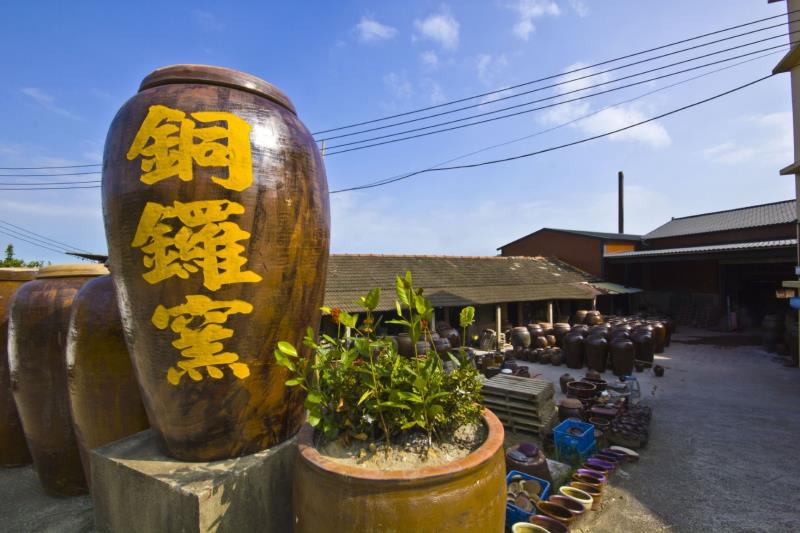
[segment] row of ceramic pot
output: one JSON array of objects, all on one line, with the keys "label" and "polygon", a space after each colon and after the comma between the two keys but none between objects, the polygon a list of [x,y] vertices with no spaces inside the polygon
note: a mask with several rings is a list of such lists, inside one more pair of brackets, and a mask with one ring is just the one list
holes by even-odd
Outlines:
[{"label": "row of ceramic pot", "polygon": [[0,443],[0,465],[9,466],[30,462],[28,451],[44,490],[52,495],[67,496],[84,492],[90,479],[89,450],[145,429],[149,426],[123,335],[113,282],[102,265],[59,265],[28,272],[25,280],[17,273],[0,269],[0,283],[6,295],[14,289],[8,307],[8,322],[4,319],[0,333],[0,411],[3,415]]}]

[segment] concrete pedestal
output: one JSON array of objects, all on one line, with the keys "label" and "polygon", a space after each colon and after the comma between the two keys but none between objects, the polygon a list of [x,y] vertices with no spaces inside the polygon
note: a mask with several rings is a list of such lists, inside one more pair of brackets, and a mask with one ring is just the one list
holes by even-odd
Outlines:
[{"label": "concrete pedestal", "polygon": [[158,450],[152,431],[148,430],[94,450],[91,454],[92,488],[96,529],[115,533],[155,531],[164,532],[245,532],[280,533],[291,532],[293,523],[292,500],[293,467],[297,448],[294,438],[268,450],[240,458],[204,463],[182,462],[166,457]]}]

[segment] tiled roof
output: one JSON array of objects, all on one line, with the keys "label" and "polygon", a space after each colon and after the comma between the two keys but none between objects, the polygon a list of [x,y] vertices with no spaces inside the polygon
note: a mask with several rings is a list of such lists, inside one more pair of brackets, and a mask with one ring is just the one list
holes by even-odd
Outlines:
[{"label": "tiled roof", "polygon": [[645,240],[669,237],[757,227],[796,222],[796,217],[794,200],[784,201],[741,208],[678,218],[674,218],[668,222],[644,236]]},{"label": "tiled roof", "polygon": [[496,248],[499,250],[543,231],[550,231],[564,233],[574,234],[598,239],[607,240],[641,241],[642,237],[643,236],[634,234],[614,233],[564,229],[543,227],[543,228]]},{"label": "tiled roof", "polygon": [[797,239],[784,239],[778,240],[736,243],[716,245],[677,248],[645,250],[603,254],[606,259],[646,257],[669,255],[680,255],[748,250],[765,249],[787,247],[792,247],[797,245]]},{"label": "tiled roof", "polygon": [[332,254],[329,260],[325,305],[349,311],[359,311],[358,298],[374,287],[380,287],[382,291],[380,310],[394,309],[396,276],[411,270],[416,287],[424,288],[424,294],[436,307],[476,305],[518,301],[533,301],[557,299],[591,299],[596,293],[585,282],[594,280],[589,274],[557,260],[538,257],[488,257],[389,255],[366,255]]}]

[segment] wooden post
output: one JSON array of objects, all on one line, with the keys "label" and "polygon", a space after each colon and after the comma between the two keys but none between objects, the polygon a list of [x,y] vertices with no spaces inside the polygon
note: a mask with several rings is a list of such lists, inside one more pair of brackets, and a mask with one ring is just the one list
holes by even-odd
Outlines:
[{"label": "wooden post", "polygon": [[547,312],[548,322],[553,325],[553,302],[549,300],[548,305]]},{"label": "wooden post", "polygon": [[431,320],[429,325],[429,329],[432,333],[436,331],[435,326],[436,322],[436,318],[435,309],[431,316]]},{"label": "wooden post", "polygon": [[525,326],[526,322],[523,315],[523,302],[519,301],[521,302],[517,302],[517,325],[520,326]]},{"label": "wooden post", "polygon": [[496,314],[497,336],[497,350],[499,351],[503,349],[500,343],[500,336],[502,331],[501,312],[501,305],[497,303],[496,308]]}]

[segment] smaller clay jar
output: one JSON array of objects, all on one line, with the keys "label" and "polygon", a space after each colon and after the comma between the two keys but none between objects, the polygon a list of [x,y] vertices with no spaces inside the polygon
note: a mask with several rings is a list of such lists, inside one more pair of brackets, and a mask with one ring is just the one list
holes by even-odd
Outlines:
[{"label": "smaller clay jar", "polygon": [[666,329],[664,325],[660,322],[652,322],[653,331],[654,353],[659,354],[663,353],[665,347],[666,341]]},{"label": "smaller clay jar", "polygon": [[565,360],[566,364],[569,368],[578,369],[584,367],[584,337],[581,331],[573,331],[564,336],[563,343],[563,347],[565,355]]},{"label": "smaller clay jar", "polygon": [[664,373],[664,367],[659,365],[655,365],[654,369],[653,369],[656,376],[659,377],[663,377]]},{"label": "smaller clay jar", "polygon": [[551,354],[550,361],[553,366],[560,366],[563,359],[563,355],[561,349],[557,348],[551,348]]},{"label": "smaller clay jar", "polygon": [[565,398],[559,403],[558,412],[559,420],[563,422],[565,419],[573,418],[582,419],[583,406],[579,399],[573,398]]},{"label": "smaller clay jar", "polygon": [[461,344],[461,340],[459,332],[454,328],[447,327],[449,328],[443,328],[439,333],[440,337],[449,341],[451,348],[458,348]]},{"label": "smaller clay jar", "polygon": [[451,346],[449,340],[445,338],[439,338],[433,339],[434,349],[435,351],[442,359],[449,360],[447,353],[451,350]]},{"label": "smaller clay jar", "polygon": [[552,349],[548,348],[542,351],[539,356],[539,363],[544,364],[550,364],[551,361]]},{"label": "smaller clay jar", "polygon": [[534,343],[535,347],[538,348],[543,349],[548,347],[548,341],[547,336],[544,335],[540,335],[535,338]]},{"label": "smaller clay jar", "polygon": [[575,381],[576,379],[568,373],[566,373],[559,377],[559,383],[561,391],[565,394],[567,393],[567,389],[566,387],[567,383],[572,382],[570,381]]},{"label": "smaller clay jar", "polygon": [[527,327],[515,327],[511,330],[510,341],[513,347],[518,347],[527,348],[531,343],[531,337]]},{"label": "smaller clay jar", "polygon": [[617,338],[611,342],[611,350],[612,362],[614,374],[620,376],[632,374],[634,366],[634,343],[627,339]]}]

